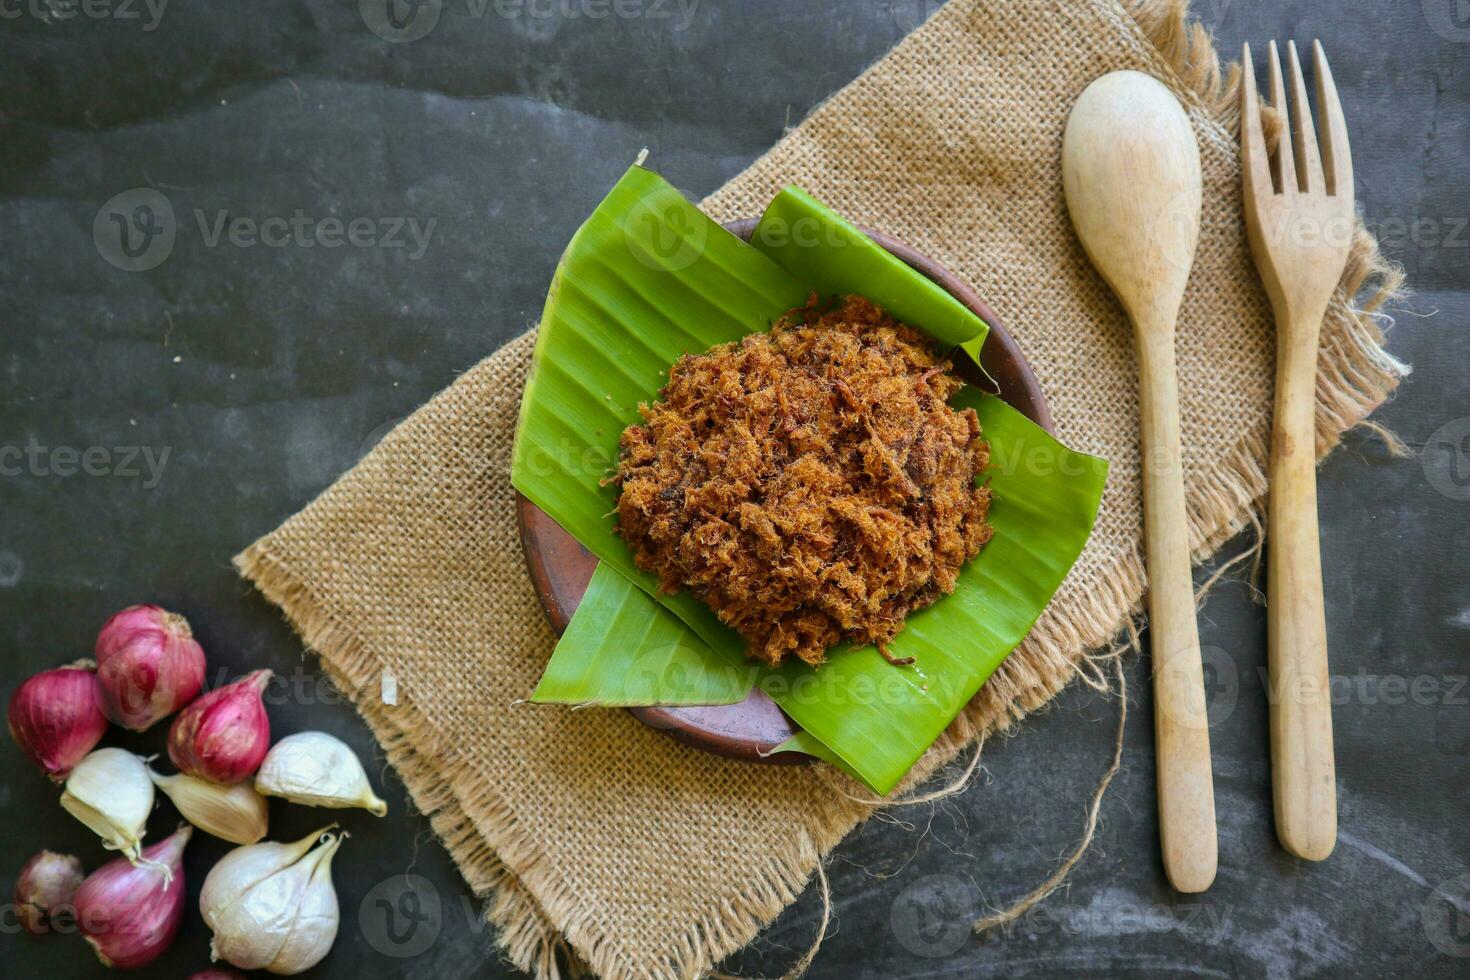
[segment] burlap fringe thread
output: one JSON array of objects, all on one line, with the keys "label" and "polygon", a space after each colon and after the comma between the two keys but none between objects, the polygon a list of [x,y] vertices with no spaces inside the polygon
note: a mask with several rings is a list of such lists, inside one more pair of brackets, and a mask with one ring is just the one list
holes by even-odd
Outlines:
[{"label": "burlap fringe thread", "polygon": [[[506,871],[502,856],[521,868],[539,859],[516,828],[516,817],[424,722],[406,725],[403,714],[387,711],[374,696],[353,697],[359,711],[382,737],[388,763],[396,768],[476,896],[488,901],[485,918],[499,930],[497,941],[506,960],[541,980],[583,975],[588,970],[559,937],[553,921],[565,928],[579,916],[576,898],[552,887],[536,901]],[[1110,665],[1118,686],[1120,713],[1112,758],[1085,811],[1084,831],[1076,847],[1042,883],[1014,904],[974,922],[977,931],[1011,923],[1060,887],[1091,844],[1104,794],[1120,766],[1127,698],[1121,656],[1136,643],[1143,603],[1135,600],[1112,632],[1128,631],[1131,639],[1077,662],[1063,652],[1069,625],[1052,623],[1052,638],[1029,647],[1028,686],[993,678],[990,705],[1002,707],[978,727],[967,711],[941,738],[935,754],[948,759],[975,742],[974,753],[957,779],[944,788],[890,801],[864,800],[886,806],[931,803],[967,789],[978,767],[986,736],[1011,726],[1048,701],[1076,675],[1095,688],[1110,689],[1101,668]],[[1408,372],[1382,349],[1381,307],[1402,290],[1403,273],[1383,257],[1371,235],[1360,225],[1339,295],[1348,301],[1365,294],[1356,308],[1338,307],[1357,355],[1326,359],[1317,383],[1319,453],[1328,450],[1346,427],[1382,402],[1393,389],[1381,380],[1352,370],[1363,354],[1394,377]],[[1207,29],[1188,18],[1188,0],[1123,0],[1123,7],[1177,76],[1178,85],[1232,129],[1238,124],[1238,64],[1222,68]],[[335,685],[351,695],[374,691],[379,679],[376,665],[351,630],[333,620],[277,560],[257,545],[236,559],[240,570],[278,607],[312,613],[294,621],[307,647],[330,655],[320,658]],[[792,862],[774,860],[751,884],[747,903],[724,911],[726,919],[690,922],[674,972],[682,976],[717,951],[738,946],[737,937],[759,929],[799,897],[810,881],[794,871]],[[1261,510],[1257,488],[1265,485],[1266,446],[1245,444],[1209,480],[1199,514],[1240,514],[1195,549],[1200,561],[1248,525],[1257,528],[1255,545],[1216,571],[1201,588],[1201,597],[1235,562],[1259,557]],[[815,959],[831,919],[831,897],[817,844],[804,835],[798,844],[820,882],[823,910],[818,936],[787,977],[799,976]],[[1120,596],[1142,595],[1143,581],[1113,582]],[[1390,432],[1367,422],[1394,451],[1402,446]],[[608,952],[594,947],[586,951],[595,963]],[[1279,131],[1279,121],[1268,111],[1267,126]],[[484,787],[472,793],[454,787]],[[473,821],[466,811],[484,815]]]}]

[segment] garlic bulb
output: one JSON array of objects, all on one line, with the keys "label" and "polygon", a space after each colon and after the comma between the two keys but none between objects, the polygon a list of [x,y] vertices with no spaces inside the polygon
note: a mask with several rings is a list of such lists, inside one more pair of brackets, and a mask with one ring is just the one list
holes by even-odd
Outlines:
[{"label": "garlic bulb", "polygon": [[281,797],[296,804],[334,808],[362,807],[380,817],[387,813],[387,804],[374,794],[361,763],[349,747],[339,739],[325,732],[309,731],[290,735],[276,743],[269,751],[256,776],[255,787],[262,794]]},{"label": "garlic bulb", "polygon": [[148,769],[148,773],[153,782],[173,803],[183,817],[192,825],[212,835],[237,844],[252,844],[264,838],[268,828],[267,801],[248,782],[226,786],[184,774],[165,776]]},{"label": "garlic bulb", "polygon": [[330,826],[289,844],[267,842],[235,848],[210,870],[200,895],[200,909],[204,920],[214,933],[211,943],[211,959],[222,959],[241,969],[264,969],[277,974],[298,974],[319,962],[331,948],[339,928],[339,909],[330,871],[331,860],[346,834],[329,832]]},{"label": "garlic bulb", "polygon": [[120,851],[135,864],[139,862],[146,821],[154,804],[154,787],[145,764],[138,756],[119,748],[109,747],[92,751],[74,767],[67,779],[60,803],[65,809],[101,837],[105,848]]}]

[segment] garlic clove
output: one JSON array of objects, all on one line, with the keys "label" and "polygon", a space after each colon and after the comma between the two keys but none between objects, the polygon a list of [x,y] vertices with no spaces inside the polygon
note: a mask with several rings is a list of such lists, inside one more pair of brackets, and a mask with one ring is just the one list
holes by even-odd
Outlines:
[{"label": "garlic clove", "polygon": [[270,749],[256,776],[255,787],[261,794],[280,797],[297,804],[333,808],[361,807],[380,817],[387,813],[387,804],[373,792],[361,763],[351,749],[335,736],[319,731],[295,733],[280,740]]},{"label": "garlic clove", "polygon": [[341,833],[313,852],[307,860],[315,859],[315,864],[285,942],[266,969],[273,973],[287,975],[303,972],[313,966],[326,956],[335,941],[341,919],[337,897],[331,878],[331,861],[347,834]]},{"label": "garlic clove", "polygon": [[309,870],[303,870],[300,862],[281,870],[254,885],[234,902],[220,910],[208,923],[214,932],[211,942],[211,957],[223,960],[243,969],[264,969],[274,960],[284,945],[309,880]]},{"label": "garlic clove", "polygon": [[296,862],[311,849],[321,836],[336,825],[329,825],[292,843],[264,842],[235,848],[218,861],[207,876],[200,897],[200,908],[207,924],[213,914],[235,902],[253,886]]},{"label": "garlic clove", "polygon": [[92,751],[71,770],[60,801],[62,806],[101,838],[106,849],[120,851],[134,863],[138,863],[147,820],[154,803],[154,788],[145,764],[138,756],[119,748],[109,747]]},{"label": "garlic clove", "polygon": [[155,786],[165,794],[189,823],[211,835],[238,844],[252,844],[261,840],[268,831],[268,801],[247,782],[225,786],[184,774],[165,776],[148,769],[148,773]]},{"label": "garlic clove", "polygon": [[207,878],[200,896],[200,912],[213,933],[211,949],[213,959],[222,959],[241,969],[267,969],[279,973],[295,973],[308,968],[324,956],[335,938],[339,917],[330,877],[330,860],[343,835],[326,833],[326,828],[290,845],[270,842],[237,848],[218,862]]}]

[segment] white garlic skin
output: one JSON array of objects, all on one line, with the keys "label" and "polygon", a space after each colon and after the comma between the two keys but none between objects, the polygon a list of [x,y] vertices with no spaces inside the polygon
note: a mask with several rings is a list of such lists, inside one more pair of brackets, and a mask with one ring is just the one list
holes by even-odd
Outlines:
[{"label": "white garlic skin", "polygon": [[284,975],[300,973],[315,965],[329,952],[338,931],[340,914],[330,872],[331,861],[345,835],[318,831],[292,844],[269,842],[239,847],[222,858],[209,873],[200,896],[201,915],[214,933],[211,943],[212,959],[222,959],[241,969],[261,969]]},{"label": "white garlic skin", "polygon": [[266,968],[269,972],[288,975],[303,972],[322,960],[330,951],[339,929],[340,915],[337,896],[331,878],[331,862],[345,835],[339,834],[330,842],[311,854],[301,864],[306,864],[319,855],[286,940],[273,961]]},{"label": "white garlic skin", "polygon": [[154,804],[154,789],[147,767],[139,757],[120,748],[110,747],[92,751],[74,767],[67,779],[60,803],[65,809],[101,837],[105,848],[120,851],[136,864],[139,860],[147,819]]},{"label": "white garlic skin", "polygon": [[183,817],[192,825],[214,836],[236,844],[252,844],[261,840],[268,831],[268,803],[249,783],[222,785],[182,773],[169,776],[161,775],[149,769],[149,775],[154,783],[173,803]]},{"label": "white garlic skin", "polygon": [[256,776],[255,787],[263,795],[280,797],[297,804],[333,808],[361,807],[380,817],[387,813],[387,804],[373,792],[361,763],[351,749],[339,739],[325,732],[309,731],[287,736],[271,747]]},{"label": "white garlic skin", "polygon": [[217,912],[233,904],[255,885],[294,863],[306,854],[328,828],[323,828],[294,843],[265,842],[235,848],[217,862],[207,876],[200,894],[200,908],[207,924]]}]

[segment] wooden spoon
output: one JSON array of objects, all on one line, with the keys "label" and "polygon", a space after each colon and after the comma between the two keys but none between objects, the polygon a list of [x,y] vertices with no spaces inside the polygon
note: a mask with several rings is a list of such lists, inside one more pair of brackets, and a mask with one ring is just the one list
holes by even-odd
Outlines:
[{"label": "wooden spoon", "polygon": [[1176,321],[1197,246],[1202,190],[1199,150],[1189,119],[1172,93],[1159,81],[1136,71],[1121,71],[1100,77],[1083,92],[1069,116],[1063,144],[1064,189],[1071,218],[1085,250],[1133,320],[1139,357],[1145,527],[1154,682],[1160,828],[1164,865],[1172,885],[1181,892],[1202,892],[1212,883],[1217,869],[1217,837],[1202,662],[1198,642],[1181,461],[1178,398],[1174,345]]}]

